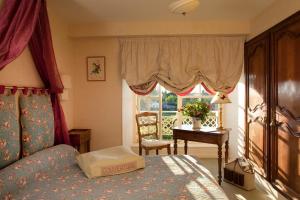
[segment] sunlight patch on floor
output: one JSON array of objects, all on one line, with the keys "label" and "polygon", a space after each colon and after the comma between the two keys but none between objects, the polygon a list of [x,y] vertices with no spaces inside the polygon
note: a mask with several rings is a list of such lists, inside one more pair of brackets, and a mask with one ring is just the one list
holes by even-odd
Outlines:
[{"label": "sunlight patch on floor", "polygon": [[197,181],[190,181],[186,186],[189,192],[193,195],[194,199],[218,199],[223,198],[221,199],[227,200],[227,199],[222,190],[210,181],[206,180],[208,179],[198,178]]},{"label": "sunlight patch on floor", "polygon": [[185,173],[181,167],[169,156],[165,156],[163,157],[162,158],[162,159],[166,165],[167,165],[170,170],[170,171],[174,173],[174,175],[185,175]]},{"label": "sunlight patch on floor", "polygon": [[178,164],[188,173],[190,173],[190,174],[194,172],[187,164],[180,159],[176,157],[173,157],[174,159],[177,163]]},{"label": "sunlight patch on floor", "polygon": [[255,176],[256,182],[258,182],[261,188],[262,186],[263,188],[263,190],[267,192],[268,195],[267,195],[270,199],[274,200],[278,199],[278,192],[272,187],[270,183],[269,183],[259,175],[257,173]]},{"label": "sunlight patch on floor", "polygon": [[237,199],[238,200],[247,200],[245,197],[240,194],[235,194],[235,195]]},{"label": "sunlight patch on floor", "polygon": [[188,160],[188,161],[193,163],[193,164],[197,166],[197,168],[198,168],[205,173],[210,174],[210,171],[205,167],[199,164],[198,163],[193,157],[188,155],[184,155],[184,158]]},{"label": "sunlight patch on floor", "polygon": [[193,195],[194,199],[208,199],[209,197],[203,190],[195,181],[192,181],[186,185],[187,188],[189,192]]}]

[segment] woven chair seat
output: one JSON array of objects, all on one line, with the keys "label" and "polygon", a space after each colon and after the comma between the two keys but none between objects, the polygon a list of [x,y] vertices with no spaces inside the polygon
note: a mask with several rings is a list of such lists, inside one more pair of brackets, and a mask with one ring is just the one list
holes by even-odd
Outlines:
[{"label": "woven chair seat", "polygon": [[165,141],[154,139],[142,139],[142,146],[149,147],[157,147],[164,146],[170,144],[170,142],[169,141]]}]

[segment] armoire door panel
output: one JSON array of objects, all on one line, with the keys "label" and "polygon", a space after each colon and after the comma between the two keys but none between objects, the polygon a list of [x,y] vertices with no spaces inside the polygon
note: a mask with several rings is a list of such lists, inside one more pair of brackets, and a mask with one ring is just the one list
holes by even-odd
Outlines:
[{"label": "armoire door panel", "polygon": [[268,34],[266,34],[246,44],[245,49],[246,54],[245,58],[246,72],[246,94],[247,120],[246,135],[247,139],[246,150],[246,156],[251,160],[254,165],[257,172],[266,177],[267,167],[267,130],[266,123],[268,122],[267,111],[268,106],[267,97],[267,85],[268,79],[266,78],[268,73],[269,53],[269,41]]},{"label": "armoire door panel", "polygon": [[263,41],[253,49],[249,57],[249,66],[248,70],[249,74],[249,108],[253,110],[256,107],[260,105],[265,103],[266,81],[265,77],[266,73],[266,65],[265,67],[266,59],[266,45],[265,41]]},{"label": "armoire door panel", "polygon": [[249,158],[252,162],[254,164],[255,170],[259,173],[264,176],[266,176],[266,172],[265,167],[266,161],[264,149],[265,143],[264,145],[265,136],[264,134],[260,134],[265,132],[264,127],[260,122],[252,122],[250,123],[249,124]]},{"label": "armoire door panel", "polygon": [[271,38],[273,60],[272,67],[273,71],[272,84],[272,136],[272,140],[271,144],[272,148],[272,181],[282,192],[287,193],[289,197],[300,199],[300,14],[284,22],[273,28]]},{"label": "armoire door panel", "polygon": [[275,38],[277,47],[276,50],[277,55],[276,60],[277,72],[278,76],[277,77],[278,105],[285,106],[286,109],[292,111],[295,116],[300,116],[300,108],[299,104],[300,96],[299,88],[300,89],[300,57],[300,35],[289,31],[281,33],[281,37]]}]

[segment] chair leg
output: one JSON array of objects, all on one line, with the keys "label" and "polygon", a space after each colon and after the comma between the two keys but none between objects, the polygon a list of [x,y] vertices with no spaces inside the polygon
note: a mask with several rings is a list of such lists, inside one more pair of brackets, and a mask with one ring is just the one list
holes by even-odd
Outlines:
[{"label": "chair leg", "polygon": [[142,149],[143,148],[139,147],[139,155],[142,155]]},{"label": "chair leg", "polygon": [[169,144],[167,148],[168,154],[169,156],[171,153],[170,145]]},{"label": "chair leg", "polygon": [[144,150],[146,151],[146,155],[149,155],[149,150],[148,149]]},{"label": "chair leg", "polygon": [[159,151],[160,150],[156,149],[156,155],[159,155]]}]

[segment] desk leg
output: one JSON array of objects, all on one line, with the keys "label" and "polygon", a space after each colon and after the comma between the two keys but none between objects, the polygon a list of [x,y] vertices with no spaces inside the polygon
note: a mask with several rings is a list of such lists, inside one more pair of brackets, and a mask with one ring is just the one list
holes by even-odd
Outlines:
[{"label": "desk leg", "polygon": [[222,163],[222,145],[218,145],[218,173],[219,173],[218,177],[218,181],[219,185],[221,185],[222,179],[222,169],[221,171]]},{"label": "desk leg", "polygon": [[177,155],[177,139],[174,139],[174,155]]},{"label": "desk leg", "polygon": [[228,163],[229,149],[229,141],[228,139],[225,143],[225,163]]},{"label": "desk leg", "polygon": [[187,154],[187,145],[188,141],[186,140],[184,140],[184,144],[185,142],[184,147],[184,152],[186,156]]}]

